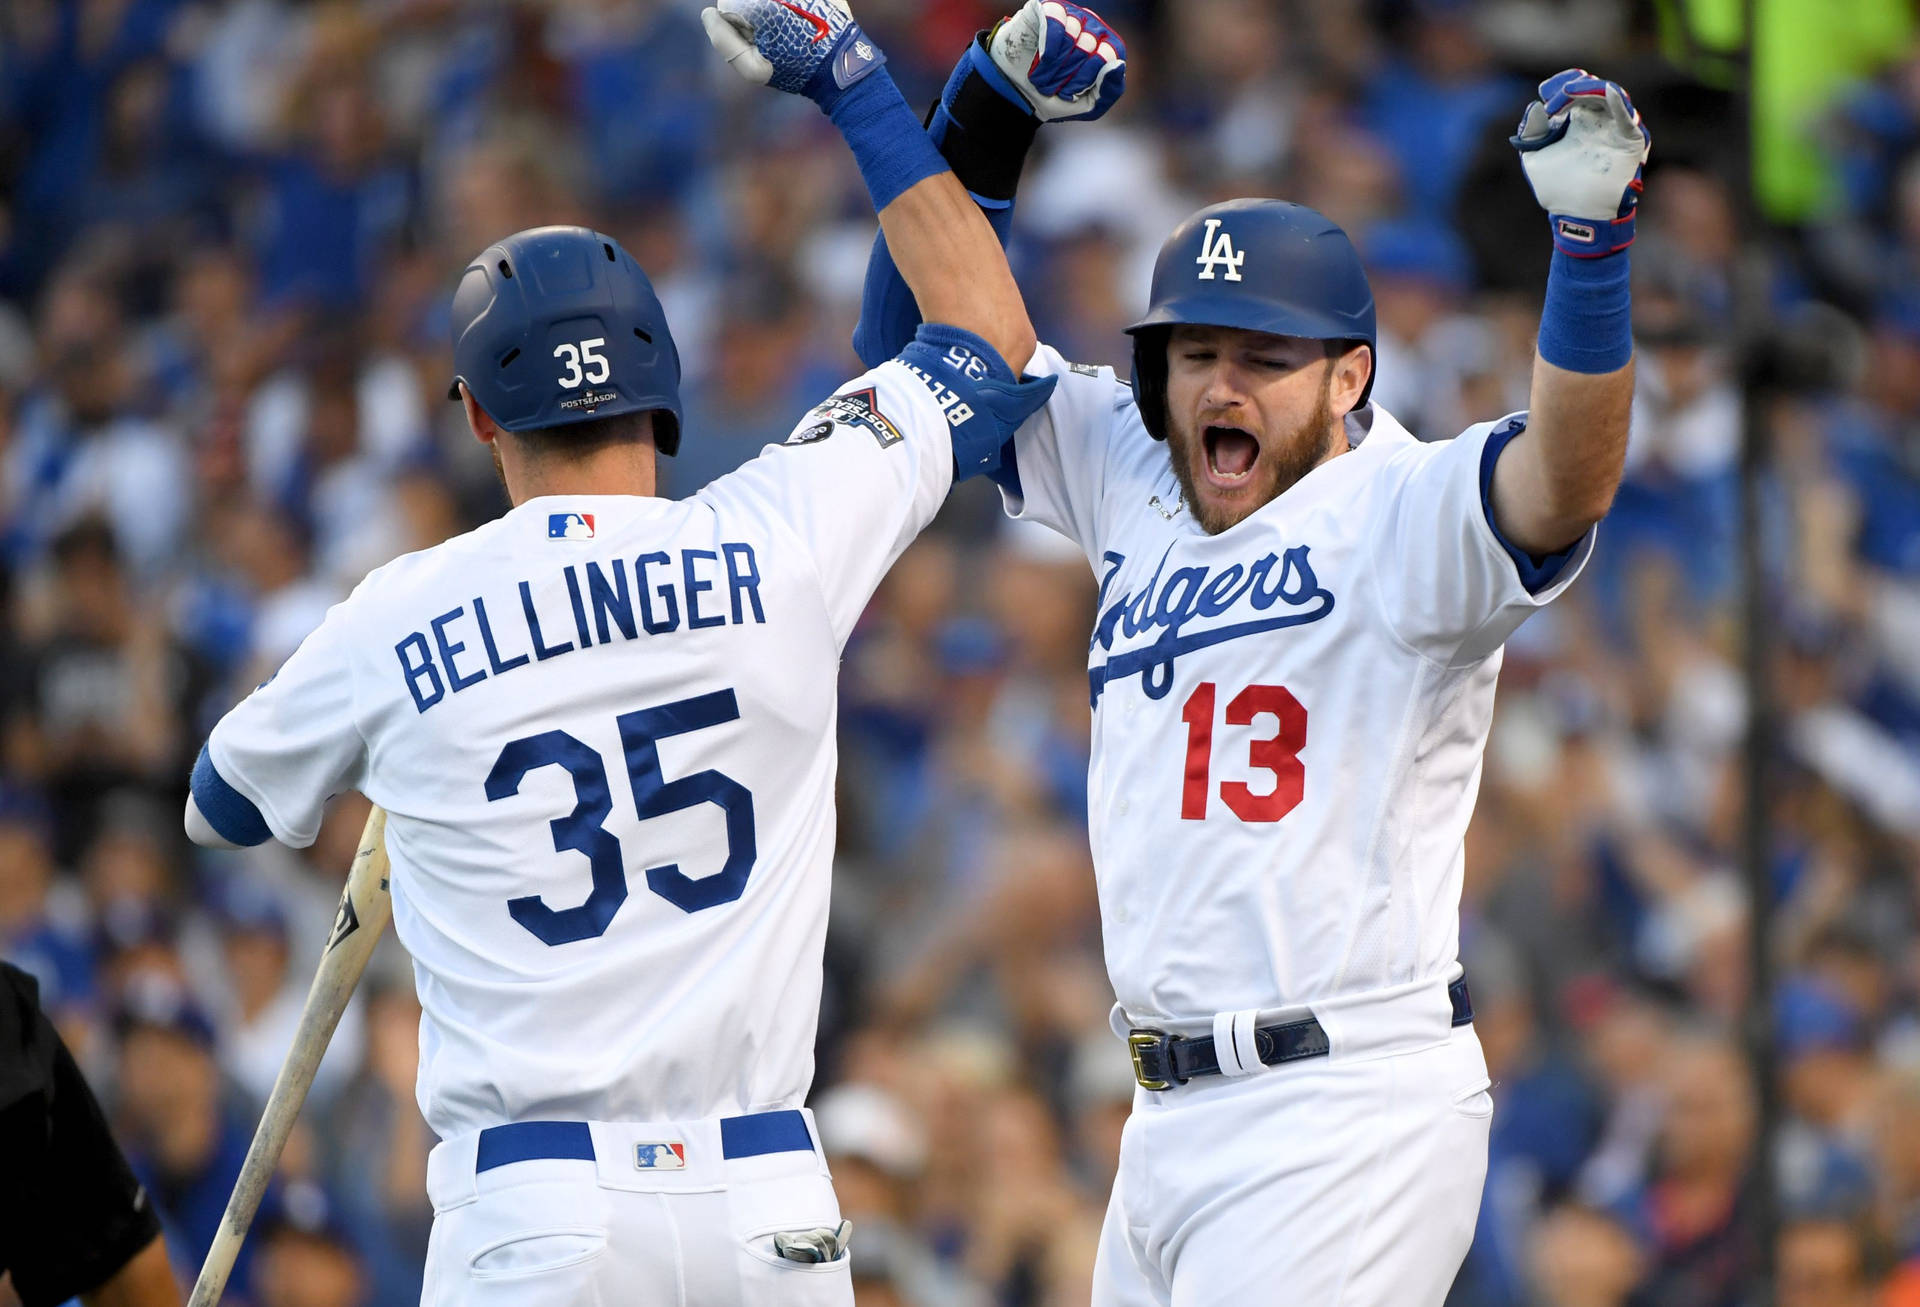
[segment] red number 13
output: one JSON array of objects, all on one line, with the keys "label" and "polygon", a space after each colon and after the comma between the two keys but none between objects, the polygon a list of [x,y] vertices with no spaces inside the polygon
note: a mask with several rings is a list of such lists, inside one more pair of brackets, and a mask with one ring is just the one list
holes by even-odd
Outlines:
[{"label": "red number 13", "polygon": [[[1224,782],[1220,787],[1221,798],[1235,815],[1245,822],[1276,822],[1297,806],[1303,797],[1305,772],[1298,755],[1307,742],[1307,711],[1289,691],[1279,686],[1250,685],[1233,698],[1226,710],[1227,725],[1250,726],[1259,713],[1275,714],[1279,729],[1274,736],[1250,742],[1248,765],[1272,772],[1276,780],[1271,793],[1257,794],[1242,782]],[[1210,774],[1213,728],[1217,688],[1211,681],[1198,685],[1183,707],[1182,719],[1189,728],[1181,812],[1183,820],[1204,820],[1211,787]]]}]

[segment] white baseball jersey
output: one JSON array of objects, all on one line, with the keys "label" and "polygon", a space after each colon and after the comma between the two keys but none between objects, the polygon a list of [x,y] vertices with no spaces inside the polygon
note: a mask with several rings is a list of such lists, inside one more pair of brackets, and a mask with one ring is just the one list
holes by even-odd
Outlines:
[{"label": "white baseball jersey", "polygon": [[356,788],[387,810],[395,929],[412,956],[423,1009],[418,1102],[442,1138],[515,1120],[677,1121],[798,1105],[811,1081],[833,846],[838,657],[881,576],[937,511],[952,483],[950,427],[926,385],[890,361],[808,414],[789,440],[683,502],[627,496],[536,498],[477,530],[378,569],[329,614],[276,675],[217,724],[207,750],[218,777],[256,808],[275,837],[300,847],[314,840],[328,796]]},{"label": "white baseball jersey", "polygon": [[1452,441],[1424,445],[1377,407],[1347,420],[1352,449],[1317,468],[1246,520],[1211,537],[1185,511],[1166,446],[1148,437],[1130,390],[1111,370],[1072,365],[1044,346],[1027,371],[1061,378],[1052,400],[1017,435],[1019,492],[1006,494],[1009,512],[1053,526],[1083,547],[1099,581],[1098,618],[1088,657],[1093,715],[1089,818],[1109,973],[1119,1001],[1133,1021],[1188,1022],[1231,1011],[1285,1007],[1446,976],[1456,962],[1464,834],[1476,795],[1503,642],[1525,617],[1568,586],[1591,551],[1591,534],[1551,584],[1531,594],[1491,524],[1483,490],[1483,456],[1517,421],[1475,426]]}]

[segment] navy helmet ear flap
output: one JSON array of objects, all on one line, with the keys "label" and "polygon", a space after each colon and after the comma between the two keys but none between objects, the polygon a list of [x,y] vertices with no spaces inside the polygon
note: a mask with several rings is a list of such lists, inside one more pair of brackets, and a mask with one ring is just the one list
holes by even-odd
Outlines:
[{"label": "navy helmet ear flap", "polygon": [[1169,368],[1168,350],[1172,331],[1171,327],[1149,327],[1133,331],[1133,352],[1132,387],[1139,413],[1147,432],[1153,439],[1164,442],[1167,438],[1167,416],[1166,405]]},{"label": "navy helmet ear flap", "polygon": [[679,413],[671,408],[653,409],[653,439],[655,448],[662,454],[671,457],[677,455],[681,440],[681,425]]}]

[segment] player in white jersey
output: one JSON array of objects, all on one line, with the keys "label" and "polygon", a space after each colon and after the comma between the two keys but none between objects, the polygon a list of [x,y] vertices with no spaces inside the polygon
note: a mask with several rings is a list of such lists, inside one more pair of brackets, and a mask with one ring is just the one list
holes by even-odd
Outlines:
[{"label": "player in white jersey", "polygon": [[[1054,527],[1084,549],[1100,588],[1089,663],[1092,733],[1090,824],[1117,1033],[1129,1038],[1138,1088],[1095,1271],[1095,1307],[1441,1303],[1473,1236],[1493,1103],[1457,954],[1463,856],[1505,639],[1575,579],[1620,478],[1632,387],[1627,254],[1649,137],[1621,88],[1573,69],[1543,83],[1514,140],[1556,241],[1528,412],[1476,426],[1452,440],[1424,445],[1371,403],[1375,309],[1357,253],[1337,225],[1301,206],[1253,199],[1212,206],[1183,224],[1162,248],[1129,382],[1041,347],[1031,368],[1061,379],[1050,404],[1020,430],[1001,482],[1010,514]],[[1009,203],[1026,136],[989,143],[983,118],[951,95],[959,121],[942,145],[968,188]],[[866,357],[915,321],[879,247],[857,343]],[[995,34],[991,59],[1037,117],[1049,100],[1024,78],[1025,53]]]},{"label": "player in white jersey", "polygon": [[423,1010],[418,1103],[440,1141],[427,1168],[436,1217],[423,1300],[430,1304],[850,1304],[845,1230],[804,1101],[811,1077],[834,830],[836,681],[840,650],[879,580],[963,475],[993,470],[1013,429],[1051,394],[1055,381],[1020,382],[1033,335],[997,241],[881,68],[883,58],[835,4],[807,0],[811,41],[800,80],[850,137],[884,149],[865,179],[934,327],[802,418],[789,440],[681,503],[655,497],[654,455],[680,443],[679,364],[658,301],[641,270],[613,240],[581,228],[535,228],[487,249],[466,269],[454,299],[456,393],[476,437],[491,445],[514,507],[494,523],[374,571],[278,671],[216,725],[196,767],[185,821],[200,844],[311,843],[330,795],[354,788],[386,809],[395,928],[412,957]]}]

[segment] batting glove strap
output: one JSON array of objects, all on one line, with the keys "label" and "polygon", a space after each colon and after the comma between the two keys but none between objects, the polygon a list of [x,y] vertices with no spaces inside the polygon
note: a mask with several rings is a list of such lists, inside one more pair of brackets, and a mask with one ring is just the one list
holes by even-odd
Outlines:
[{"label": "batting glove strap", "polygon": [[840,38],[831,56],[821,62],[800,93],[812,100],[831,116],[837,102],[856,84],[884,66],[887,61],[884,53],[866,37],[857,24],[850,23]]},{"label": "batting glove strap", "polygon": [[1624,251],[1635,240],[1635,212],[1606,221],[1597,222],[1561,214],[1548,214],[1555,250],[1575,258],[1587,259],[1602,258]]},{"label": "batting glove strap", "polygon": [[1556,249],[1574,258],[1600,258],[1623,250],[1632,243],[1645,163],[1650,153],[1651,137],[1624,88],[1579,69],[1562,71],[1539,85],[1539,98],[1527,107],[1511,143],[1520,153],[1522,165],[1537,200],[1547,212]]},{"label": "batting glove strap", "polygon": [[987,50],[987,33],[982,32],[957,65],[940,100],[928,114],[927,130],[963,185],[978,201],[994,206],[1011,204],[1027,157],[1041,124],[1021,95],[994,64]]}]

